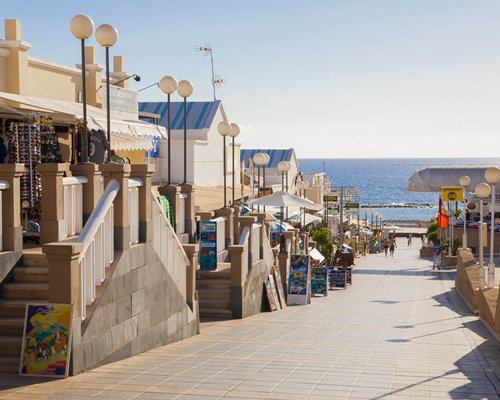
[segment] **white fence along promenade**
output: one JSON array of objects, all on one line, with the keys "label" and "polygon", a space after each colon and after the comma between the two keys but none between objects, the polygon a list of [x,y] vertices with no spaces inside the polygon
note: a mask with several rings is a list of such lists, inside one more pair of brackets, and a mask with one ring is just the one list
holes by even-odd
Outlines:
[{"label": "white fence along promenade", "polygon": [[3,224],[2,215],[2,190],[6,190],[10,188],[9,183],[5,181],[1,180],[0,181],[0,251],[3,251],[3,233],[2,228]]},{"label": "white fence along promenade", "polygon": [[109,266],[113,261],[114,257],[114,237],[113,202],[120,188],[118,180],[111,180],[108,184],[103,194],[99,200],[77,240],[84,245],[79,259],[81,271],[81,318],[83,321],[86,317],[86,305],[92,304],[95,299],[96,293],[96,286],[101,285],[105,278],[105,267]]},{"label": "white fence along promenade", "polygon": [[131,245],[139,243],[139,189],[143,184],[142,180],[135,178],[129,179],[129,184],[128,188],[129,192],[129,212],[130,234],[130,243]]},{"label": "white fence along promenade", "polygon": [[78,235],[81,231],[83,226],[83,192],[82,185],[87,182],[87,177],[75,176],[73,177],[63,177],[64,221],[64,226],[63,236],[66,237]]},{"label": "white fence along promenade", "polygon": [[152,212],[153,234],[153,246],[156,253],[182,295],[185,300],[186,298],[187,268],[190,262],[176,234],[156,197],[152,193]]}]

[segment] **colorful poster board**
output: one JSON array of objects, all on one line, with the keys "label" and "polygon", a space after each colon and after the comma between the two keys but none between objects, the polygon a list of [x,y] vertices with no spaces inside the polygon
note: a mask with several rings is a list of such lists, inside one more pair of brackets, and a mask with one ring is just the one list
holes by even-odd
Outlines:
[{"label": "colorful poster board", "polygon": [[268,277],[273,295],[273,300],[276,306],[277,310],[279,310],[281,309],[281,305],[279,299],[277,291],[275,284],[274,278],[272,274],[271,273]]},{"label": "colorful poster board", "polygon": [[60,304],[27,304],[25,314],[21,359],[19,373],[21,375],[59,377],[67,377],[69,372],[69,363],[71,347],[71,339],[72,305]]},{"label": "colorful poster board", "polygon": [[463,188],[459,186],[457,187],[443,187],[441,188],[442,196],[442,201],[457,202],[463,202],[464,200]]},{"label": "colorful poster board", "polygon": [[291,255],[291,259],[290,268],[288,288],[287,305],[295,304],[304,305],[310,303],[311,288],[310,265],[310,260],[308,255]]},{"label": "colorful poster board", "polygon": [[265,293],[266,291],[266,298],[267,296],[269,306],[271,311],[276,311],[280,308],[276,305],[277,299],[275,299],[274,293],[271,284],[271,282],[268,275],[268,277],[264,283]]},{"label": "colorful poster board", "polygon": [[346,267],[348,268],[338,268],[339,271],[346,271],[346,284],[351,285],[352,285],[352,268],[350,267]]},{"label": "colorful poster board", "polygon": [[217,269],[217,223],[212,221],[200,221],[200,270],[213,270]]},{"label": "colorful poster board", "polygon": [[311,288],[312,294],[321,294],[327,297],[328,293],[328,267],[313,267],[311,270],[312,274],[311,281]]},{"label": "colorful poster board", "polygon": [[345,270],[341,269],[335,269],[331,268],[329,271],[330,285],[330,289],[333,289],[338,288],[345,289],[346,287],[346,277],[347,273]]},{"label": "colorful poster board", "polygon": [[281,277],[280,270],[278,266],[274,266],[276,267],[273,267],[273,273],[275,281],[275,285],[277,290],[278,298],[282,309],[286,308],[286,299],[284,291],[283,284]]}]

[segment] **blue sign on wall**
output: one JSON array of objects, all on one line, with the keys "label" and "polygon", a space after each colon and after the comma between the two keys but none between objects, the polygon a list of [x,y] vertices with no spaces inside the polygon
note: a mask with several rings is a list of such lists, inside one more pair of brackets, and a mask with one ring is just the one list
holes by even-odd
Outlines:
[{"label": "blue sign on wall", "polygon": [[217,226],[216,222],[208,221],[200,221],[200,266],[201,270],[215,270],[217,267]]}]

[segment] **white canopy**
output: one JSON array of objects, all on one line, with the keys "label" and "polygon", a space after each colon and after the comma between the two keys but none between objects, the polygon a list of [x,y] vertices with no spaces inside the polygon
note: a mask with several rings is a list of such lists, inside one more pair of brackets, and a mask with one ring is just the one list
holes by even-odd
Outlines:
[{"label": "white canopy", "polygon": [[[167,138],[167,136],[165,128],[139,120],[137,115],[133,114],[115,111],[111,110],[111,132],[112,136],[111,145],[112,149],[119,150],[149,150],[153,147],[151,141],[151,137]],[[0,92],[0,98],[24,105],[42,112],[49,112],[69,116],[73,118],[83,118],[83,109],[82,104],[73,102],[29,96],[23,96],[4,92]],[[87,108],[88,129],[100,129],[106,131],[107,122],[106,109],[103,109],[88,105]]]},{"label": "white canopy", "polygon": [[290,221],[297,222],[303,222],[305,218],[305,225],[312,223],[321,221],[322,219],[321,217],[313,215],[308,213],[303,213],[305,214],[296,214],[289,218]]},{"label": "white canopy", "polygon": [[459,186],[459,180],[462,176],[466,175],[471,178],[471,183],[469,186],[469,191],[473,191],[476,185],[485,181],[484,173],[489,166],[451,166],[447,167],[439,166],[432,166],[414,172],[408,181],[406,190],[410,192],[441,192],[441,188],[444,186]]},{"label": "white canopy", "polygon": [[251,201],[250,200],[248,204],[255,206],[283,207],[298,207],[315,210],[319,210],[323,207],[307,199],[296,196],[284,191],[279,191],[269,195]]}]

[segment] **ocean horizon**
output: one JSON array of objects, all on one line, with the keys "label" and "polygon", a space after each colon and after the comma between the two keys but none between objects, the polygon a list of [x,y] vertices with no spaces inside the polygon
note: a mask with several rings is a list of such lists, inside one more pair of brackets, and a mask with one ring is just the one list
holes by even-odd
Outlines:
[{"label": "ocean horizon", "polygon": [[[298,158],[299,170],[303,172],[325,172],[331,182],[331,187],[357,187],[360,191],[360,204],[377,204],[392,205],[399,204],[403,206],[411,204],[419,205],[423,208],[384,208],[374,208],[387,220],[428,220],[436,216],[439,193],[417,192],[406,192],[407,181],[415,171],[431,166],[463,166],[500,165],[500,158],[487,157],[483,158],[461,158]],[[363,219],[366,210],[360,210],[360,214]],[[425,207],[428,203],[432,208]]]}]

